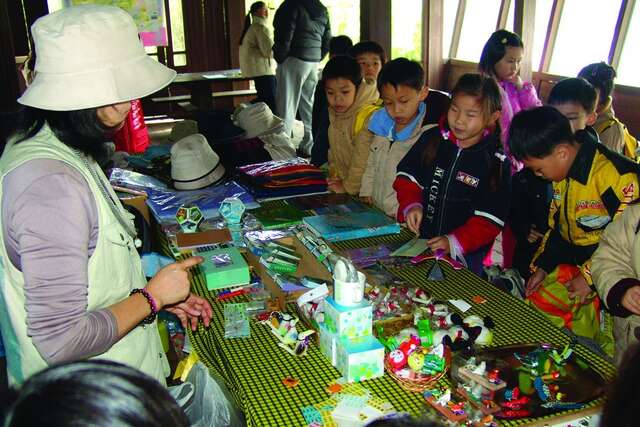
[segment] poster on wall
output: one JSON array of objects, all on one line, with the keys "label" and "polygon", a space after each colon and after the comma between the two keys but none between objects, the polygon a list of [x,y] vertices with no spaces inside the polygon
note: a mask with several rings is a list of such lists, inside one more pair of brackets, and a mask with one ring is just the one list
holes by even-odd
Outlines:
[{"label": "poster on wall", "polygon": [[119,7],[128,12],[133,18],[137,25],[140,36],[144,46],[167,46],[168,42],[167,37],[167,30],[164,21],[164,4],[163,0],[64,0],[65,6],[70,6],[86,4],[96,4],[111,5]]}]

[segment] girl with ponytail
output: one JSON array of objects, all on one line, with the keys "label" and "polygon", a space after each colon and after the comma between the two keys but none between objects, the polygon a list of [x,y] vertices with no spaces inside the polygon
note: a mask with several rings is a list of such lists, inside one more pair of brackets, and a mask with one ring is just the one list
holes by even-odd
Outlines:
[{"label": "girl with ponytail", "polygon": [[252,4],[248,13],[245,18],[244,28],[240,40],[240,67],[243,75],[253,78],[257,94],[257,101],[265,102],[273,112],[275,109],[275,99],[276,83],[275,74],[272,64],[272,53],[273,41],[271,32],[267,25],[268,9],[265,2],[259,1]]}]

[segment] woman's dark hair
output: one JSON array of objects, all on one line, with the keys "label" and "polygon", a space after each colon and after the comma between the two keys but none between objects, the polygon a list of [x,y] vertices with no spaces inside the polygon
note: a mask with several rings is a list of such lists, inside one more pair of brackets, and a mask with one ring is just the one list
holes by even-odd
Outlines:
[{"label": "woman's dark hair", "polygon": [[36,135],[43,127],[47,123],[58,139],[66,145],[90,156],[96,161],[101,162],[107,152],[105,143],[109,141],[113,130],[104,126],[98,118],[97,113],[97,108],[69,111],[56,111],[44,110],[31,107],[23,107],[18,116],[16,127],[12,133],[19,143]]},{"label": "woman's dark hair", "polygon": [[627,349],[618,370],[618,374],[616,378],[610,385],[607,392],[607,397],[600,423],[600,427],[631,427],[637,425],[637,402],[640,395],[640,344],[635,344]]},{"label": "woman's dark hair", "polygon": [[348,36],[344,35],[339,35],[331,38],[329,44],[329,50],[330,56],[343,55],[349,55],[349,52],[353,45],[352,40]]},{"label": "woman's dark hair", "polygon": [[[458,95],[467,95],[477,98],[479,103],[482,107],[483,119],[488,120],[493,113],[501,111],[502,107],[500,91],[496,82],[492,77],[475,73],[469,73],[462,75],[452,90],[451,97],[453,102]],[[509,163],[504,161],[496,155],[491,160],[489,171],[489,187],[493,192],[498,187],[503,175],[503,165],[510,167]],[[422,160],[425,167],[431,166],[435,160],[441,141],[440,134],[427,147],[424,151]],[[491,130],[490,135],[486,138],[491,138],[493,142],[496,154],[502,154],[502,146],[500,138],[500,124],[496,121]],[[443,126],[447,129],[449,129],[446,116],[445,115]]]},{"label": "woman's dark hair", "polygon": [[359,55],[369,53],[373,54],[378,55],[382,66],[386,61],[386,54],[383,48],[378,42],[372,41],[366,40],[368,41],[362,41],[354,45],[351,50],[350,55],[355,58]]},{"label": "woman's dark hair", "polygon": [[252,15],[255,15],[256,12],[266,6],[265,2],[261,1],[253,3],[250,7],[250,9],[245,18],[243,31],[240,38],[239,43],[241,45],[243,41],[244,37],[250,26],[252,22]]},{"label": "woman's dark hair", "polygon": [[607,104],[608,100],[612,93],[614,88],[614,80],[616,76],[616,70],[605,62],[599,62],[588,65],[578,72],[578,77],[585,79],[597,89],[599,93],[599,99],[598,106],[603,106]]},{"label": "woman's dark hair", "polygon": [[419,91],[424,87],[424,71],[422,67],[418,62],[410,60],[406,58],[397,58],[383,65],[378,77],[377,84],[379,92],[385,84],[389,84],[397,89],[399,85],[407,86]]},{"label": "woman's dark hair", "polygon": [[9,407],[4,423],[4,427],[69,426],[84,426],[105,427],[117,425],[124,427],[189,427],[189,422],[185,414],[165,388],[154,379],[130,367],[110,361],[96,360],[70,363],[49,368],[35,375],[26,382],[19,391],[16,398]]},{"label": "woman's dark hair", "polygon": [[511,154],[518,160],[529,158],[543,158],[551,154],[555,146],[564,143],[570,143],[575,140],[569,120],[565,116],[552,106],[543,106],[527,110],[522,110],[514,116],[510,126],[508,143]]},{"label": "woman's dark hair", "polygon": [[598,93],[592,84],[582,78],[566,78],[556,83],[551,90],[548,97],[548,105],[559,105],[569,103],[574,103],[580,105],[585,111],[588,114],[595,112],[598,97]]},{"label": "woman's dark hair", "polygon": [[322,74],[322,81],[325,82],[332,79],[343,78],[351,81],[357,88],[362,80],[362,72],[360,67],[356,60],[353,57],[344,55],[338,55],[331,58],[324,67]]},{"label": "woman's dark hair", "polygon": [[478,69],[481,73],[495,77],[495,72],[494,67],[505,55],[507,47],[514,47],[523,48],[524,46],[520,37],[516,34],[506,30],[502,29],[493,33],[484,45],[479,63]]}]

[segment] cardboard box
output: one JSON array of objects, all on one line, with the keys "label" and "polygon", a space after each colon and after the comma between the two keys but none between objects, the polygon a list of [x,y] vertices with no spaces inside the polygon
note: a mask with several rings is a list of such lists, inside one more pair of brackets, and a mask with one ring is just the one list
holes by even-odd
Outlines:
[{"label": "cardboard box", "polygon": [[384,372],[384,347],[377,339],[370,335],[352,339],[340,339],[338,343],[337,356],[337,363],[336,367],[348,382],[357,382],[383,376]]},{"label": "cardboard box", "polygon": [[[333,287],[328,285],[332,284],[332,275],[298,239],[294,237],[286,237],[275,241],[287,245],[294,246],[297,254],[301,257],[297,270],[293,275],[299,278],[306,276],[314,277],[325,280],[331,292]],[[266,271],[266,267],[260,263],[259,257],[247,250],[247,260],[261,280],[265,287],[273,296],[277,300],[281,310],[286,312],[286,303],[295,302],[299,296],[308,291],[307,287],[298,291],[286,292],[276,283]]]},{"label": "cardboard box", "polygon": [[370,336],[372,333],[372,307],[369,303],[363,302],[356,306],[349,307],[338,305],[332,297],[327,297],[325,301],[325,311],[324,318],[327,329],[331,332],[337,334],[339,339],[351,339],[364,336]]},{"label": "cardboard box", "polygon": [[250,280],[249,268],[244,258],[237,248],[233,247],[212,250],[198,251],[197,255],[204,257],[204,261],[200,266],[206,278],[207,286],[208,290],[215,290],[224,288],[249,284]]},{"label": "cardboard box", "polygon": [[319,347],[321,352],[331,363],[335,367],[337,364],[337,351],[338,339],[336,334],[329,331],[324,323],[319,323]]}]

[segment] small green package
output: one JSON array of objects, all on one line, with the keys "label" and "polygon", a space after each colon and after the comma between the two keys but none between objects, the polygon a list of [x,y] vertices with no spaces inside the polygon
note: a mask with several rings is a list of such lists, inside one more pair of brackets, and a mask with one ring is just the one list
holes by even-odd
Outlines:
[{"label": "small green package", "polygon": [[250,280],[249,268],[244,258],[237,248],[233,247],[211,250],[199,251],[198,255],[203,257],[204,261],[201,266],[206,278],[208,291],[249,284]]}]

